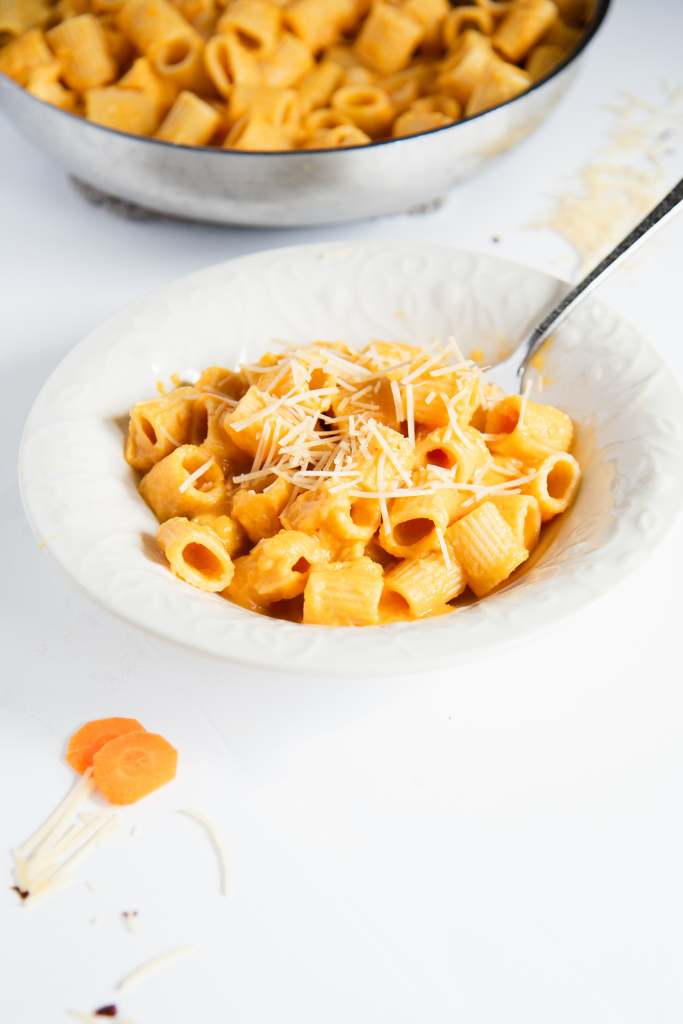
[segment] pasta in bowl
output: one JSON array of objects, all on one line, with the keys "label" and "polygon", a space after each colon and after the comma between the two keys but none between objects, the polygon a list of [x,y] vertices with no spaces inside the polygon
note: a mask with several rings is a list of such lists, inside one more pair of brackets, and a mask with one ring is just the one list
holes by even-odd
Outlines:
[{"label": "pasta in bowl", "polygon": [[525,563],[540,540],[541,526],[569,508],[579,486],[580,466],[570,452],[574,426],[565,412],[522,396],[504,396],[460,350],[454,339],[430,351],[412,345],[376,340],[356,352],[340,341],[297,345],[231,371],[218,365],[205,370],[191,386],[181,386],[132,408],[126,446],[126,460],[143,474],[139,492],[160,521],[157,541],[175,575],[201,590],[216,593],[252,611],[314,625],[363,626],[443,614],[465,593],[482,599]]},{"label": "pasta in bowl", "polygon": [[[535,405],[553,407],[572,421],[571,454],[581,468],[581,483],[569,508],[542,527],[542,538],[518,570],[482,598],[459,596],[455,612],[410,619],[400,598],[394,599],[396,619],[380,626],[308,626],[285,617],[264,615],[174,576],[156,538],[161,525],[137,487],[162,459],[133,470],[123,456],[129,411],[150,400],[157,380],[179,373],[177,384],[195,389],[206,366],[257,367],[265,349],[279,356],[294,344],[304,349],[318,338],[344,339],[353,352],[362,351],[375,336],[434,352],[431,339],[457,337],[464,356],[495,363],[504,344],[521,335],[565,286],[550,276],[497,258],[430,244],[376,243],[310,246],[259,253],[205,270],[143,299],[91,334],[64,359],[36,399],[24,432],[19,468],[23,501],[36,536],[75,580],[108,610],[157,635],[225,659],[320,676],[422,671],[483,657],[510,644],[521,644],[602,596],[651,553],[670,527],[683,499],[680,452],[683,441],[683,406],[676,383],[641,334],[608,308],[589,298],[560,329],[535,372],[521,427],[534,425]],[[172,485],[158,488],[177,500],[180,486],[196,472],[205,507],[158,507],[169,524],[161,538],[168,553],[205,577],[207,561],[219,587],[225,551],[238,541],[233,564],[260,544],[216,516],[233,516],[222,506],[206,507],[221,479],[204,453],[213,440],[213,403],[235,410],[244,397],[220,371],[204,378],[206,417],[196,406],[189,436],[186,410],[178,403],[179,420],[138,415],[140,458],[146,445],[168,444],[167,454],[182,460],[188,435],[191,456]],[[269,550],[263,579],[282,586],[281,566],[305,570],[317,556],[316,538],[297,521],[300,547]],[[230,491],[244,493],[241,517],[249,524],[248,502],[262,504],[260,482],[247,480]],[[446,470],[454,449],[429,443],[427,464]],[[199,546],[184,553],[189,537],[175,532],[177,518],[202,528]],[[473,422],[480,434],[511,434],[512,417],[504,404],[505,423]],[[517,519],[516,536],[531,548],[535,532],[533,513],[522,533]],[[568,484],[562,464],[550,483],[551,498]],[[418,543],[435,525],[419,522],[408,542]],[[234,476],[251,472],[256,452],[246,453]],[[483,441],[500,466],[517,455],[492,451],[494,441]],[[443,573],[446,567],[438,542],[428,555]],[[395,428],[374,415],[383,440]],[[362,557],[384,559],[381,544]],[[391,417],[394,396],[386,394],[386,416]],[[514,463],[520,496],[529,499]],[[327,381],[316,378],[314,390],[326,390]],[[444,357],[453,365],[461,361],[454,351]],[[463,501],[476,495],[462,489]]]}]

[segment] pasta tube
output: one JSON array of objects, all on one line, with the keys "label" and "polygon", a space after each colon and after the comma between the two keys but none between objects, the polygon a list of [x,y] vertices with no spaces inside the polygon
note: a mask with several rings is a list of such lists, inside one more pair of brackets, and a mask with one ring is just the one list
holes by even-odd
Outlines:
[{"label": "pasta tube", "polygon": [[447,539],[452,546],[457,560],[462,567],[467,582],[477,597],[483,597],[510,576],[512,572],[528,558],[528,551],[515,537],[513,531],[494,504],[486,501],[472,511],[455,522],[447,531]]},{"label": "pasta tube", "polygon": [[380,565],[365,556],[353,561],[315,565],[310,571],[304,593],[303,622],[309,624],[336,626],[360,626],[377,624],[379,620],[379,606],[383,585],[383,573]]},{"label": "pasta tube", "polygon": [[211,529],[218,537],[230,556],[234,558],[243,552],[248,545],[247,535],[239,523],[230,516],[222,514],[218,515],[211,513],[204,513],[194,517],[193,522]]},{"label": "pasta tube", "polygon": [[105,85],[115,78],[117,71],[117,66],[109,50],[106,36],[101,24],[93,14],[85,14],[66,20],[48,31],[47,39],[62,68],[62,75],[66,83],[74,89],[82,91]]},{"label": "pasta tube", "polygon": [[431,494],[395,498],[389,509],[389,523],[384,523],[380,529],[379,542],[384,549],[393,555],[404,558],[417,558],[439,547],[439,534],[443,535],[455,517],[460,506],[464,500],[462,494],[453,489],[443,488]]},{"label": "pasta tube", "polygon": [[540,465],[535,476],[524,488],[525,492],[535,498],[539,505],[541,520],[545,522],[568,509],[573,501],[579,486],[581,475],[580,467],[573,456],[565,452],[549,455]]},{"label": "pasta tube", "polygon": [[573,434],[572,421],[566,413],[551,406],[536,403],[519,396],[509,396],[498,403],[488,412],[486,420],[486,432],[491,436],[488,443],[491,451],[497,454],[519,459],[523,462],[538,464],[552,451],[567,451],[571,445]]},{"label": "pasta tube", "polygon": [[370,137],[379,137],[387,131],[394,117],[394,111],[388,96],[384,90],[375,85],[360,86],[348,85],[340,88],[332,95],[332,106],[350,119],[353,123]]},{"label": "pasta tube", "polygon": [[156,137],[164,141],[190,146],[207,144],[215,133],[221,122],[220,116],[214,108],[189,91],[181,92],[156,133]]},{"label": "pasta tube", "polygon": [[492,40],[494,47],[509,61],[516,62],[522,60],[553,24],[559,15],[557,5],[551,0],[515,0],[493,35]]},{"label": "pasta tube", "polygon": [[[0,50],[0,71],[22,86],[26,86],[32,73],[39,68],[45,67],[55,64],[55,58],[47,43],[43,32],[37,28],[29,31],[19,36]],[[61,68],[57,67],[61,74]]]},{"label": "pasta tube", "polygon": [[61,70],[59,63],[53,62],[52,64],[39,67],[32,71],[26,86],[28,92],[37,98],[68,112],[75,112],[77,105],[77,96],[73,91],[65,88],[60,80]]},{"label": "pasta tube", "polygon": [[448,603],[463,592],[467,585],[463,571],[452,551],[447,552],[447,559],[440,550],[416,559],[407,559],[386,573],[380,609],[385,618],[421,618],[439,613]]},{"label": "pasta tube", "polygon": [[425,26],[398,7],[378,0],[373,5],[355,43],[355,51],[360,60],[378,73],[388,75],[405,68],[425,36]]},{"label": "pasta tube", "polygon": [[190,445],[183,445],[157,463],[143,478],[140,484],[140,493],[160,521],[179,516],[191,517],[198,514],[211,512],[218,513],[225,511],[228,497],[223,474],[213,457],[203,449]]},{"label": "pasta tube", "polygon": [[171,518],[163,523],[157,532],[157,542],[168,561],[172,572],[180,578],[199,589],[211,592],[223,591],[230,583],[234,574],[234,567],[229,554],[213,530],[184,518]]},{"label": "pasta tube", "polygon": [[114,86],[89,89],[85,95],[85,115],[88,120],[114,130],[136,134],[149,135],[153,133],[158,120],[157,108],[151,97],[139,92]]},{"label": "pasta tube", "polygon": [[252,542],[257,542],[263,538],[272,537],[280,530],[280,515],[291,496],[292,485],[282,478],[278,477],[271,481],[260,481],[261,489],[240,488],[234,493],[232,505],[232,517],[240,523]]},{"label": "pasta tube", "polygon": [[329,562],[329,553],[316,537],[297,531],[282,530],[273,536],[260,541],[252,551],[253,569],[252,585],[261,602],[268,604],[283,600],[289,600],[303,593],[311,571],[313,567]]}]

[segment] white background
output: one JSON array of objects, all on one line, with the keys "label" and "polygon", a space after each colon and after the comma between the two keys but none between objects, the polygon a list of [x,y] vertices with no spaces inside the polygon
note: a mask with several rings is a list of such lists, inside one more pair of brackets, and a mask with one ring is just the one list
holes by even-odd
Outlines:
[{"label": "white background", "polygon": [[[679,1024],[683,1016],[683,836],[680,799],[683,770],[680,573],[682,529],[667,539],[639,575],[571,621],[505,658],[495,654],[464,672],[378,681],[307,679],[237,668],[172,646],[109,617],[73,587],[28,532],[16,486],[16,455],[23,422],[42,381],[73,344],[122,305],[177,276],[234,255],[302,241],[366,238],[428,239],[499,254],[568,276],[577,272],[573,252],[556,234],[530,228],[600,148],[615,121],[608,107],[627,92],[662,105],[665,83],[682,86],[683,11],[678,0],[618,0],[568,100],[537,136],[457,193],[436,213],[316,231],[258,232],[157,221],[135,223],[87,204],[55,167],[0,120],[1,548],[0,791],[0,1020],[5,1024],[41,1024],[112,1001],[116,980],[139,963],[180,943],[196,945],[196,956],[150,979],[120,1002],[123,1018],[137,1024],[233,1024],[387,1022],[394,1024],[566,1024]],[[31,912],[10,892],[9,849],[31,831],[68,788],[72,774],[60,761],[66,736],[82,721],[107,714],[134,715],[175,742],[181,757],[178,783],[126,814],[122,834],[82,867],[73,886]],[[603,296],[646,332],[679,375],[683,372],[681,316],[683,217],[604,288]],[[220,825],[230,854],[232,895],[218,897],[216,863],[199,827],[173,812],[182,806],[204,810]],[[672,138],[663,166],[662,191],[681,175],[683,152]],[[139,910],[139,933],[122,928],[121,910]]]}]

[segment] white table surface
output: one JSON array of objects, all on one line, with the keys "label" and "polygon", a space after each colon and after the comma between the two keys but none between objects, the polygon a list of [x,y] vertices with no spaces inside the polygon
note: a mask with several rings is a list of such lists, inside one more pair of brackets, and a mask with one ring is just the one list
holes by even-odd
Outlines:
[{"label": "white table surface", "polygon": [[[32,538],[20,506],[14,465],[23,422],[41,383],[73,344],[122,305],[161,284],[213,262],[268,247],[326,239],[389,238],[436,240],[503,255],[571,277],[577,268],[572,251],[556,234],[528,228],[603,143],[615,116],[607,109],[625,90],[661,104],[664,83],[683,85],[680,58],[683,12],[677,1],[615,0],[613,12],[562,112],[533,139],[456,193],[439,212],[316,231],[247,231],[156,221],[136,224],[83,201],[56,166],[28,146],[0,118],[1,463],[1,537],[0,850],[7,851],[33,829],[67,789],[72,775],[61,760],[65,737],[82,721],[107,714],[135,715],[173,740],[181,752],[179,781],[124,816],[139,825],[94,853],[69,888],[30,912],[10,890],[9,856],[2,853],[0,896],[0,1019],[3,1024],[41,1024],[112,1001],[116,980],[139,963],[181,943],[196,945],[196,956],[148,979],[119,1002],[121,1017],[133,1024],[344,1024],[360,1022],[498,1024],[679,1024],[683,1014],[683,834],[679,801],[683,776],[683,710],[680,641],[683,528],[673,532],[640,573],[586,611],[513,653],[492,655],[466,671],[376,681],[305,679],[234,667],[176,648],[110,617],[76,589]],[[647,333],[678,374],[683,373],[681,311],[682,218],[605,287],[603,296]],[[231,860],[231,896],[220,898],[212,851],[198,826],[172,812],[184,806],[204,810],[222,829]],[[680,177],[683,153],[673,138],[664,164],[664,186]],[[139,910],[139,932],[132,936],[122,927],[121,910]]]}]

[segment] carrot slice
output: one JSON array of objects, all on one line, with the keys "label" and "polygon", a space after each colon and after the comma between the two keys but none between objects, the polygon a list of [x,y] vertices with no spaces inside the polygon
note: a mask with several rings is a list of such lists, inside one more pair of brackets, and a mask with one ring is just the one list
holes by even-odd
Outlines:
[{"label": "carrot slice", "polygon": [[123,734],[107,743],[95,754],[93,762],[93,780],[100,793],[113,804],[128,804],[133,803],[175,778],[177,762],[177,750],[160,735],[142,731]]},{"label": "carrot slice", "polygon": [[140,722],[135,719],[120,717],[112,717],[88,722],[75,732],[69,740],[66,755],[67,762],[80,774],[93,764],[93,759],[98,750],[108,742],[125,733],[145,731]]}]

